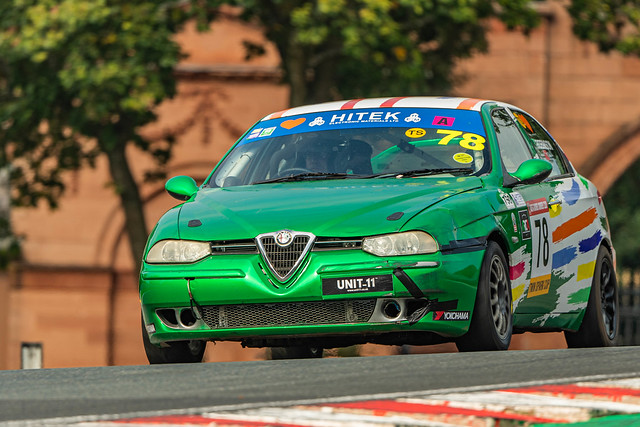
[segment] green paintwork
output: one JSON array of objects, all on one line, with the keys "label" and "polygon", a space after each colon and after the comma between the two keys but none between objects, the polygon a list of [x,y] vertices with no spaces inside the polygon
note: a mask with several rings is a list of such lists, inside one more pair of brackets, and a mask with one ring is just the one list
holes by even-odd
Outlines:
[{"label": "green paintwork", "polygon": [[[259,122],[238,141],[237,148],[246,152],[234,158],[232,149],[200,188],[190,176],[173,177],[165,184],[169,194],[186,202],[166,212],[151,232],[145,253],[157,242],[166,239],[198,240],[220,245],[236,242],[252,244],[259,235],[286,229],[313,234],[319,239],[350,239],[358,241],[364,237],[413,230],[427,231],[438,243],[437,253],[380,258],[359,249],[313,250],[304,255],[300,265],[284,283],[269,268],[255,245],[253,251],[238,253],[219,251],[195,263],[166,265],[142,263],[139,289],[145,324],[156,328],[149,338],[153,344],[189,339],[214,340],[257,341],[268,343],[272,338],[329,337],[369,337],[379,333],[431,332],[449,340],[467,333],[473,313],[480,267],[485,253],[482,243],[489,239],[499,242],[511,267],[515,328],[530,330],[553,328],[575,330],[580,326],[587,300],[590,280],[576,281],[576,267],[590,261],[591,247],[586,255],[580,252],[580,242],[593,236],[593,230],[553,242],[553,233],[581,212],[598,203],[594,186],[573,172],[564,177],[545,179],[551,171],[551,163],[538,159],[527,160],[510,176],[503,170],[495,132],[488,132],[482,151],[474,143],[465,145],[464,138],[479,138],[478,126],[444,142],[442,138],[452,133],[447,129],[408,141],[419,150],[439,150],[439,162],[450,161],[453,167],[471,167],[464,155],[453,162],[451,156],[463,153],[474,159],[475,175],[438,174],[431,176],[403,176],[394,169],[384,177],[350,176],[345,179],[290,180],[245,185],[233,172],[215,186],[216,178],[257,153],[259,132],[272,132],[269,122]],[[429,300],[458,301],[455,311],[470,312],[468,320],[439,321],[430,313],[414,324],[402,321],[236,328],[210,328],[201,322],[185,329],[164,324],[155,311],[162,308],[183,309],[199,306],[294,303],[359,299],[412,298],[410,291],[393,275],[391,291],[373,291],[341,295],[323,294],[322,279],[391,275],[397,267],[403,269]],[[375,152],[370,160],[374,173],[386,173],[398,158],[415,149],[393,145]],[[542,258],[550,278],[548,288],[533,295],[528,285]],[[541,201],[550,204],[560,202],[558,212],[549,208],[540,217],[525,202]],[[486,103],[477,114],[485,122],[484,129],[494,129],[487,121],[496,103]],[[597,207],[602,240],[609,241],[604,208]],[[542,240],[541,218],[548,222],[547,236]],[[278,175],[267,175],[254,182],[268,181]],[[310,172],[298,165],[294,173]],[[548,252],[538,246],[546,241]],[[552,263],[563,265],[551,271]],[[527,238],[524,221],[531,231]],[[304,116],[307,124],[315,117]],[[282,122],[273,121],[276,130]]]},{"label": "green paintwork", "polygon": [[518,179],[519,184],[532,184],[540,182],[550,175],[552,168],[550,163],[546,161],[538,159],[531,159],[522,163],[516,171],[511,175]]},{"label": "green paintwork", "polygon": [[190,177],[186,176],[177,176],[170,179],[166,182],[165,188],[170,195],[175,198],[179,200],[185,201],[191,198],[197,191],[198,187],[194,179]]}]

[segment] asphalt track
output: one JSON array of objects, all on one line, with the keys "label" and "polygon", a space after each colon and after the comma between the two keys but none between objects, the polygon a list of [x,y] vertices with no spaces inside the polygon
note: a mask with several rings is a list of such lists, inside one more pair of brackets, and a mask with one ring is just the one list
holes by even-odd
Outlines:
[{"label": "asphalt track", "polygon": [[169,410],[189,412],[190,408],[233,408],[324,401],[347,401],[460,391],[473,391],[499,388],[640,376],[640,347],[619,347],[615,348],[436,354],[423,354],[371,357],[217,363],[186,365],[103,367],[0,372],[0,422],[36,420],[58,417],[90,417],[94,419],[108,419],[113,414],[141,414]]}]

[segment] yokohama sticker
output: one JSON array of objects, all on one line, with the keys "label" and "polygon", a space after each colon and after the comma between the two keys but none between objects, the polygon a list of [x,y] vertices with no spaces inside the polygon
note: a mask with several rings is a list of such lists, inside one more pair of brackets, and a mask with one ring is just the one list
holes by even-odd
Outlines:
[{"label": "yokohama sticker", "polygon": [[433,321],[464,321],[469,320],[470,316],[470,311],[433,311]]}]

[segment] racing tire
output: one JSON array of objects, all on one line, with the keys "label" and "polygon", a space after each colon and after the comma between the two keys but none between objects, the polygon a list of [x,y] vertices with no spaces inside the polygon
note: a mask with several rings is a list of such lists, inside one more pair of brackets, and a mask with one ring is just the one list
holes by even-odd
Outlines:
[{"label": "racing tire", "polygon": [[606,347],[618,345],[619,311],[617,281],[610,251],[602,245],[599,249],[586,310],[580,327],[576,332],[566,331],[564,333],[568,348],[597,347]]},{"label": "racing tire", "polygon": [[507,350],[511,342],[513,321],[512,312],[512,296],[508,265],[504,253],[501,248],[496,242],[488,241],[487,248],[482,262],[475,304],[468,332],[456,340],[456,346],[460,352]]},{"label": "racing tire", "polygon": [[307,358],[322,358],[323,354],[323,348],[319,347],[303,346],[294,346],[290,347],[270,347],[270,355],[272,360],[294,359]]},{"label": "racing tire", "polygon": [[206,347],[206,341],[200,341],[196,340],[190,341],[180,341],[167,343],[167,347],[159,347],[151,343],[149,339],[148,334],[144,326],[144,321],[142,321],[142,335],[145,352],[148,360],[150,364],[196,363],[200,363],[203,359]]}]

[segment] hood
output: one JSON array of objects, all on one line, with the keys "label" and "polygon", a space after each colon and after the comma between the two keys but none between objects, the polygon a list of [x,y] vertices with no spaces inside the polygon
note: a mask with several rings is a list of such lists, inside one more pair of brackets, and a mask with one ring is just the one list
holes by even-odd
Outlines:
[{"label": "hood", "polygon": [[[183,204],[179,217],[180,238],[198,240],[230,240],[255,238],[258,234],[286,229],[295,231],[310,232],[317,236],[332,237],[351,237],[394,232],[399,231],[405,223],[418,213],[442,200],[463,192],[482,187],[482,181],[476,177],[460,177],[452,178],[430,177],[424,178],[312,181],[253,185],[224,188],[204,188],[199,190],[194,200]],[[398,220],[387,220],[388,216],[398,212],[404,213]],[[188,222],[199,219],[201,226],[189,227]]]}]

